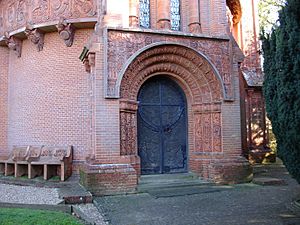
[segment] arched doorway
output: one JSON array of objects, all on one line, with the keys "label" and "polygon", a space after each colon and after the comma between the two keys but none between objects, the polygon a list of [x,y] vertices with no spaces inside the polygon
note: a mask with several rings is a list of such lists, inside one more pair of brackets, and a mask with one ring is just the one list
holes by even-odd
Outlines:
[{"label": "arched doorway", "polygon": [[175,173],[186,172],[187,170],[187,113],[186,98],[184,93],[179,85],[171,79],[166,76],[154,76],[145,82],[140,89],[138,96],[138,154],[141,159],[141,174],[148,174]]}]

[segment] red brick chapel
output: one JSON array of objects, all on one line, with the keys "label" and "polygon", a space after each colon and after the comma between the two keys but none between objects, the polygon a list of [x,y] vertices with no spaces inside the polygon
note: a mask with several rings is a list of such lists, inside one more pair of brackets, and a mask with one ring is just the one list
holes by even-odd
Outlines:
[{"label": "red brick chapel", "polygon": [[100,195],[135,191],[141,175],[193,172],[201,178],[219,183],[231,183],[251,181],[252,170],[247,158],[251,150],[264,148],[267,144],[263,98],[261,93],[262,77],[259,54],[257,0],[68,0],[0,0],[0,157],[8,157],[14,146],[73,146],[72,174],[80,174],[81,181],[92,193]]}]

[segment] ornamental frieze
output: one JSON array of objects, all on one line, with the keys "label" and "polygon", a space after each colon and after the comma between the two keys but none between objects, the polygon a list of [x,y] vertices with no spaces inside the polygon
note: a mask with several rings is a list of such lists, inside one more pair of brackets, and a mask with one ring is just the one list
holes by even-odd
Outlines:
[{"label": "ornamental frieze", "polygon": [[[119,85],[118,81],[126,65],[130,63],[129,59],[137,54],[138,51],[142,51],[150,45],[154,45],[156,43],[177,43],[181,45],[189,47],[206,56],[212,63],[219,73],[223,82],[225,94],[224,98],[227,100],[234,100],[232,69],[232,55],[230,51],[230,40],[204,38],[188,37],[157,34],[152,33],[134,32],[118,30],[109,30],[107,36],[107,66],[105,83],[106,81],[106,98],[119,98]],[[163,58],[163,54],[159,56]],[[144,53],[147,54],[147,49]]]},{"label": "ornamental frieze", "polygon": [[29,23],[34,24],[48,22],[55,20],[57,20],[61,17],[68,19],[95,17],[97,16],[97,0],[32,0],[3,0],[0,4],[0,18],[2,18],[2,25],[0,20],[0,36],[6,31],[10,31],[15,30],[24,26]]}]

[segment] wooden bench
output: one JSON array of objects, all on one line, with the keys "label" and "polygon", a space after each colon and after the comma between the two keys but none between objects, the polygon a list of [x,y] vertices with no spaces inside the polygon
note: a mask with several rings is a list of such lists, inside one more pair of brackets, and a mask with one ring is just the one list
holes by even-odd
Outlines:
[{"label": "wooden bench", "polygon": [[72,174],[72,158],[73,152],[72,146],[64,147],[53,147],[43,146],[39,155],[38,149],[31,151],[28,157],[28,170],[29,178],[32,178],[38,174],[43,173],[44,179],[46,180],[53,176],[59,175],[61,181],[63,181]]},{"label": "wooden bench", "polygon": [[25,174],[27,174],[28,169],[27,168],[27,164],[26,158],[28,154],[30,146],[13,146],[13,149],[11,153],[7,159],[4,159],[0,160],[0,171],[3,172],[4,170],[4,175],[7,176],[11,175],[15,175],[15,177],[21,176]]}]

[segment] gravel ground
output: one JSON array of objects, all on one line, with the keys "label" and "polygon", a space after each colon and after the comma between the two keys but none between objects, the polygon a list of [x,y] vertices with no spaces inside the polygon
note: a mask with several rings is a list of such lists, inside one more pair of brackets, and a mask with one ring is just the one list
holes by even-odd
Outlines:
[{"label": "gravel ground", "polygon": [[0,202],[5,203],[29,204],[37,204],[56,205],[63,201],[60,199],[58,193],[58,189],[54,188],[43,188],[39,187],[23,186],[0,184],[0,191],[1,195],[0,198]]}]

